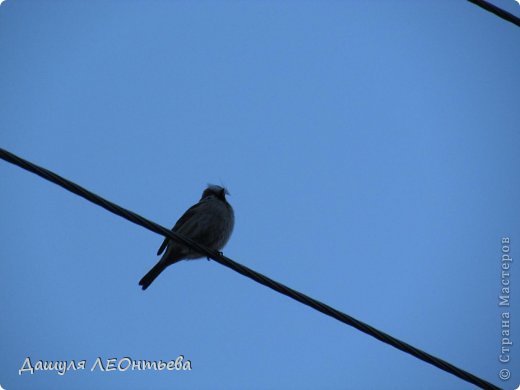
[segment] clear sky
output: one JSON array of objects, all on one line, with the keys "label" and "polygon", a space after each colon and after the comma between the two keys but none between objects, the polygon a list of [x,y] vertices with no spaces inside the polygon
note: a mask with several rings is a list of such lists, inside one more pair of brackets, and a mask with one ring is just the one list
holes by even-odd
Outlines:
[{"label": "clear sky", "polygon": [[[520,135],[520,29],[466,1],[41,1],[7,0],[0,7],[0,146],[64,176],[109,199],[169,228],[198,199],[207,183],[226,184],[236,215],[235,231],[224,252],[227,256],[500,386],[513,390],[520,382],[520,318],[518,309],[520,265],[511,263],[511,334],[514,344],[509,365],[499,363],[502,307],[497,306],[501,283],[501,237],[510,237],[512,258],[520,253],[519,199]],[[212,261],[181,262],[167,269],[145,293],[137,283],[154,263],[161,238],[13,165],[0,161],[0,275],[0,385],[7,389],[472,389],[472,385],[266,288]],[[170,360],[181,355],[191,361],[192,371],[90,371],[96,359]],[[59,374],[55,371],[18,374],[27,356],[33,361],[86,361],[86,369]],[[494,2],[520,15],[520,7],[514,1]],[[506,367],[513,373],[510,381],[501,381],[497,373]]]}]

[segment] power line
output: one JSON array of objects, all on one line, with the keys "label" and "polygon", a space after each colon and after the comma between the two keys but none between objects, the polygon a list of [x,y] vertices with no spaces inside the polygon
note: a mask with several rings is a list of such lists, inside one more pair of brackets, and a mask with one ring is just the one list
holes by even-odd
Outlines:
[{"label": "power line", "polygon": [[221,264],[259,283],[310,307],[322,313],[332,317],[398,349],[454,375],[483,389],[490,390],[500,390],[500,388],[480,378],[445,361],[421,350],[348,315],[302,293],[292,289],[226,257],[215,251],[212,251],[181,235],[163,227],[131,211],[117,205],[54,173],[17,156],[0,147],[0,158],[31,172],[64,188],[84,198],[129,221],[161,235],[180,242],[190,247]]},{"label": "power line", "polygon": [[503,19],[512,23],[520,27],[520,18],[496,6],[495,5],[484,0],[467,0],[470,2],[498,16]]}]

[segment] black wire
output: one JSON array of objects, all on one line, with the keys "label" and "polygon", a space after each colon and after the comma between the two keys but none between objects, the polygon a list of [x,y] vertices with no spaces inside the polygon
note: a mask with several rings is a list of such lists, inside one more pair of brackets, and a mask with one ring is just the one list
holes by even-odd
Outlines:
[{"label": "black wire", "polygon": [[379,330],[306,295],[290,288],[269,278],[214,251],[208,249],[187,238],[161,226],[113,203],[58,175],[21,158],[5,150],[0,147],[0,158],[31,172],[64,188],[122,217],[147,229],[180,242],[190,247],[221,264],[255,281],[338,320],[402,351],[412,355],[483,389],[501,390],[500,388],[482,379],[443,360],[414,347]]},{"label": "black wire", "polygon": [[514,24],[520,27],[520,18],[484,0],[467,0],[472,3],[473,3],[490,12],[493,13],[501,18]]}]

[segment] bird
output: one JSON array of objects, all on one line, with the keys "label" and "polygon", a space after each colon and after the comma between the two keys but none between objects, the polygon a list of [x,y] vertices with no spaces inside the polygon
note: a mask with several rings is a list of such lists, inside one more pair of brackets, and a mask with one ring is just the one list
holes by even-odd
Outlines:
[{"label": "bird", "polygon": [[[234,226],[234,210],[225,197],[230,194],[225,187],[209,184],[203,192],[199,202],[192,206],[180,217],[171,230],[184,236],[211,250],[220,251],[227,243],[232,233]],[[191,260],[206,257],[200,253],[177,241],[165,238],[157,253],[158,256],[164,253],[159,261],[138,283],[145,291],[157,277],[169,266],[182,260]]]}]

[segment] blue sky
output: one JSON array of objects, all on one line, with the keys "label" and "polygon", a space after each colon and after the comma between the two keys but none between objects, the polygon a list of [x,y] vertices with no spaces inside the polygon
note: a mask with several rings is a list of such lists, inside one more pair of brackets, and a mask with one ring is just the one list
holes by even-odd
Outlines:
[{"label": "blue sky", "polygon": [[[311,2],[38,1],[8,0],[0,6],[0,145],[166,227],[171,227],[184,210],[197,201],[207,182],[227,185],[236,216],[235,231],[224,252],[227,256],[509,390],[520,384],[519,351],[515,344],[510,365],[500,364],[500,239],[510,236],[513,259],[518,252],[519,146],[520,29],[465,1]],[[8,163],[1,162],[0,226],[1,320],[0,384],[6,389],[287,389],[472,389],[467,383],[247,279],[212,261],[181,262],[167,269],[145,293],[137,283],[154,263],[161,238]],[[168,361],[183,355],[192,362],[191,372],[148,371],[105,372],[89,371],[97,357]],[[87,369],[59,375],[53,371],[18,374],[26,357],[36,360],[87,361]],[[512,339],[520,334],[517,308],[510,307]],[[511,273],[512,301],[516,306],[518,270],[514,261]],[[520,8],[512,1],[494,2],[520,15]],[[511,369],[512,378],[504,383],[497,375],[501,368]]]}]

